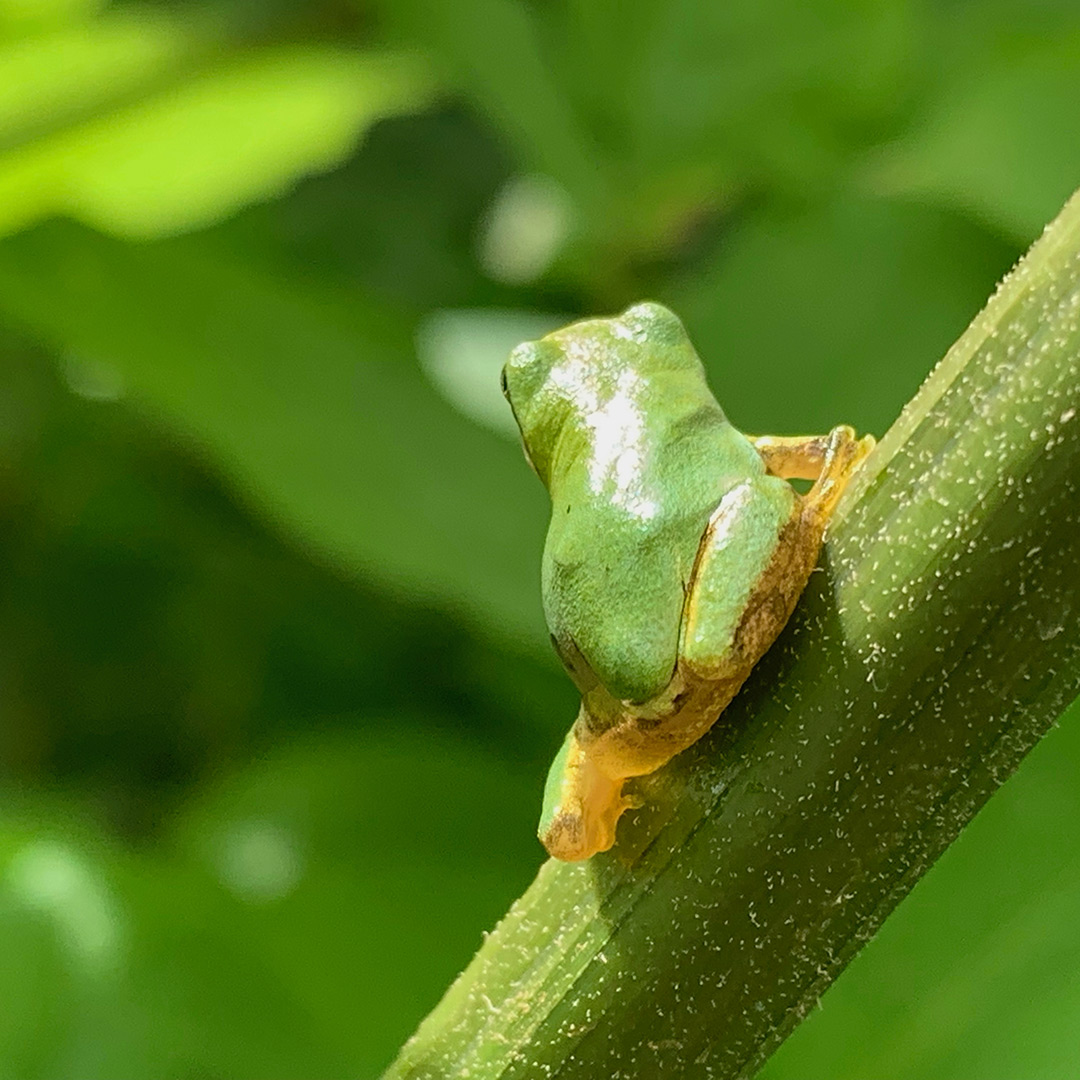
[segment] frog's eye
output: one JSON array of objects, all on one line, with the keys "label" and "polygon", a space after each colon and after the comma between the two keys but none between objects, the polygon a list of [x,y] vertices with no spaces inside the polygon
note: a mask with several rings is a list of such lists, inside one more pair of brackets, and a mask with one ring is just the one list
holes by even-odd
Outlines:
[{"label": "frog's eye", "polygon": [[677,344],[686,340],[686,333],[682,323],[674,313],[659,303],[647,301],[631,306],[619,318],[631,331],[648,337],[655,341],[673,344]]},{"label": "frog's eye", "polygon": [[550,633],[550,641],[572,680],[583,695],[598,686],[599,680],[572,637],[567,636],[562,640]]}]

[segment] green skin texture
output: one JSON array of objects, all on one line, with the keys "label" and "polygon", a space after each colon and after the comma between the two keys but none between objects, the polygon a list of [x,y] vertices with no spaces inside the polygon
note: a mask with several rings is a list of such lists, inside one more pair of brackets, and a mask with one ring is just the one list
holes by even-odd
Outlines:
[{"label": "green skin texture", "polygon": [[[583,321],[513,350],[504,370],[503,386],[522,434],[526,455],[551,495],[552,515],[542,563],[542,601],[554,645],[587,703],[599,687],[624,706],[620,719],[640,706],[644,715],[655,716],[680,663],[702,675],[721,670],[748,600],[777,548],[780,533],[791,514],[796,496],[787,482],[767,473],[761,454],[728,421],[706,383],[704,369],[677,316],[657,303],[642,303],[614,318]],[[571,741],[569,734],[549,773],[540,828],[541,840],[556,808]],[[710,520],[723,503],[723,527],[716,531],[710,558],[696,574],[699,547]],[[603,729],[604,718],[592,715],[592,730]]]}]

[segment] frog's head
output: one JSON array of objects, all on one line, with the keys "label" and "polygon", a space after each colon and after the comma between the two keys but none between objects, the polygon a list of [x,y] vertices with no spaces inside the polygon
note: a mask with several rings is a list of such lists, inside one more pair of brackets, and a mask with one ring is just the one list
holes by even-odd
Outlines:
[{"label": "frog's head", "polygon": [[597,415],[617,395],[633,397],[636,387],[644,387],[657,370],[691,371],[695,378],[703,379],[702,368],[678,317],[658,303],[644,302],[631,307],[617,317],[578,321],[537,341],[523,343],[513,350],[502,372],[502,386],[521,431],[526,455],[543,482],[549,484],[552,455],[567,420],[584,422]]},{"label": "frog's head", "polygon": [[551,766],[545,786],[543,806],[538,832],[539,838],[550,855],[564,861],[580,861],[612,847],[615,841],[617,822],[624,810],[639,805],[637,801],[622,795],[623,780],[612,780],[601,772],[579,742],[572,728]]}]

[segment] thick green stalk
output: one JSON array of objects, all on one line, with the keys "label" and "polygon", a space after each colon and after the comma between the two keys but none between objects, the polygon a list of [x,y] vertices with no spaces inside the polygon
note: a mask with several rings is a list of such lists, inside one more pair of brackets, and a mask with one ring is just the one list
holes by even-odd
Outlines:
[{"label": "thick green stalk", "polygon": [[794,619],[712,734],[643,785],[647,808],[626,817],[615,850],[579,865],[548,863],[392,1065],[389,1078],[734,1078],[752,1075],[1080,689],[1080,199],[1075,196],[925,383],[865,467],[839,512],[822,562]]}]

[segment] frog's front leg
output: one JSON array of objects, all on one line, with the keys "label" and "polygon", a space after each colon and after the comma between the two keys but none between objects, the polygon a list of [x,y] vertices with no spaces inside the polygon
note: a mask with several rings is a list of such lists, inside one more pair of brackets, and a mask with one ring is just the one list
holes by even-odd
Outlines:
[{"label": "frog's front leg", "polygon": [[[830,511],[852,471],[875,446],[875,438],[868,435],[859,440],[853,428],[841,424],[826,435],[785,437],[779,436],[746,436],[761,456],[769,473],[784,479],[804,479],[824,482],[835,495],[825,496],[831,498]],[[823,489],[818,496],[826,495]]]}]

